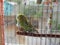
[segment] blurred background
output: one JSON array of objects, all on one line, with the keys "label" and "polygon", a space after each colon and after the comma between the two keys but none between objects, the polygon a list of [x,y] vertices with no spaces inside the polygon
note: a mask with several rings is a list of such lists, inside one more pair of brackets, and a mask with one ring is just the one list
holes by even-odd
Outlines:
[{"label": "blurred background", "polygon": [[47,34],[48,33],[56,34],[60,34],[60,19],[59,21],[60,17],[60,14],[59,16],[60,12],[60,0],[58,0],[58,3],[55,3],[57,2],[53,0],[52,7],[54,8],[52,9],[53,11],[52,15],[53,14],[52,18],[53,16],[52,21],[52,27],[51,31],[48,27],[49,26],[48,22],[50,13],[49,4],[48,6],[45,2],[47,1],[45,0],[4,0],[4,6],[3,4],[4,8],[4,25],[5,31],[4,29],[5,37],[5,44],[8,45],[41,45],[39,44],[44,45],[60,45],[60,37],[59,39],[57,38],[49,38],[41,37],[43,38],[37,37],[31,37],[27,36],[17,35],[16,33],[19,29],[17,25],[16,26],[17,22],[16,24],[16,16],[17,18],[18,14],[20,14],[20,13],[25,15],[33,26],[39,31],[39,33]]}]

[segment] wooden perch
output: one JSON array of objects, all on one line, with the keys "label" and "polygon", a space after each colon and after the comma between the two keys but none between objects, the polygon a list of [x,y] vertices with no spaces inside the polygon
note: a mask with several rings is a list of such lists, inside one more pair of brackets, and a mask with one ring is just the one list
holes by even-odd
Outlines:
[{"label": "wooden perch", "polygon": [[30,36],[37,37],[47,37],[56,38],[60,38],[60,35],[56,34],[36,34],[32,33],[22,32],[17,32],[18,35]]}]

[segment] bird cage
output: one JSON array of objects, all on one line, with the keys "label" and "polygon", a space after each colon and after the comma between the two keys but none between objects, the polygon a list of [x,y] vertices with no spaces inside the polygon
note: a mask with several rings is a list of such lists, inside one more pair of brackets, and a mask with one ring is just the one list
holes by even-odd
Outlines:
[{"label": "bird cage", "polygon": [[[2,31],[1,35],[2,34],[4,35],[2,36],[0,36],[1,37],[2,37],[2,44],[0,45],[60,45],[60,19],[59,21],[60,17],[59,19],[60,15],[59,16],[60,12],[59,14],[60,10],[60,2],[57,2],[57,0],[52,0],[54,1],[50,0],[4,0],[3,3],[3,15],[2,13],[3,17],[1,19],[3,20],[0,20],[1,22],[1,23],[0,23],[1,25],[3,29],[1,29]],[[2,23],[5,24],[3,25],[1,24]],[[1,9],[0,12],[2,12]]]}]

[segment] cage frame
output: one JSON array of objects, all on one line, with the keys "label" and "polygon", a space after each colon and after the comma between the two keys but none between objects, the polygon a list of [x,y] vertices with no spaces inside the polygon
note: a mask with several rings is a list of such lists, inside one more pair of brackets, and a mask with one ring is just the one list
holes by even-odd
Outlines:
[{"label": "cage frame", "polygon": [[[60,35],[58,34],[40,34],[30,33],[18,31],[17,34],[18,35],[30,36],[37,37],[47,37],[56,38],[60,38]],[[50,13],[49,18],[51,20],[47,20],[49,21],[49,27],[51,30],[52,25],[51,27],[52,24],[51,22],[52,18],[53,13],[52,15],[53,12]],[[52,0],[47,1],[45,4],[48,5],[50,4],[50,9],[51,11],[53,10],[52,5]],[[56,4],[57,2],[57,0],[56,0]],[[49,1],[50,1],[50,2],[49,3]]]},{"label": "cage frame", "polygon": [[[20,32],[18,30],[17,35],[20,35],[28,36],[41,37],[51,37],[56,38],[60,38],[60,35],[56,34],[36,34],[32,33]],[[1,5],[0,9],[1,8],[0,10],[2,14],[0,16],[1,17],[0,20],[1,29],[0,30],[2,36],[0,37],[2,37],[2,41],[1,45],[5,45],[4,36],[4,19],[3,21],[4,17],[3,12],[3,7],[2,9],[3,5],[3,0],[0,0]]]}]

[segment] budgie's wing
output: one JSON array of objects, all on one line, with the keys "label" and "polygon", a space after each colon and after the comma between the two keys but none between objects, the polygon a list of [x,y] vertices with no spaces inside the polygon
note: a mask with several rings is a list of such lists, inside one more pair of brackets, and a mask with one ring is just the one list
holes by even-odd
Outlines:
[{"label": "budgie's wing", "polygon": [[30,22],[28,22],[28,27],[29,31],[28,29],[29,32],[34,32],[38,33],[38,32]]}]

